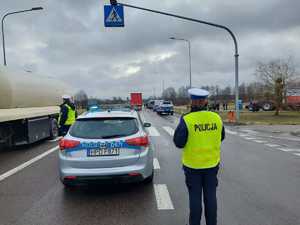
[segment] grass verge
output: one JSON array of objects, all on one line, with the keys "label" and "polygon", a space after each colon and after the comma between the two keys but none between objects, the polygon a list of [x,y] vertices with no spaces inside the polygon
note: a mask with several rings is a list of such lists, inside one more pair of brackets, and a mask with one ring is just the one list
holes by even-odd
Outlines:
[{"label": "grass verge", "polygon": [[[258,124],[265,125],[300,125],[300,112],[292,111],[282,111],[279,116],[274,116],[274,111],[267,112],[263,111],[257,112],[253,112],[245,111],[245,110],[241,112],[240,117],[240,123],[247,125],[260,125]],[[179,114],[187,113],[189,111],[186,106],[179,106],[174,108],[175,112]],[[227,114],[229,112],[219,112],[219,114],[225,123],[228,121]]]}]

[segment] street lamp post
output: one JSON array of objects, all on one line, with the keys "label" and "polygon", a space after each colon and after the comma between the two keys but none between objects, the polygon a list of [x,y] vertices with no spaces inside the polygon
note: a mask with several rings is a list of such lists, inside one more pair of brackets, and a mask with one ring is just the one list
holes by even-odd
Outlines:
[{"label": "street lamp post", "polygon": [[26,10],[22,10],[18,11],[10,12],[6,14],[2,17],[2,39],[3,55],[4,64],[5,66],[7,65],[6,58],[5,44],[4,27],[4,21],[7,16],[14,14],[23,13],[33,11],[39,10],[43,10],[43,8],[41,7],[36,7]]},{"label": "street lamp post", "polygon": [[203,24],[217,28],[222,29],[228,32],[232,39],[234,44],[235,70],[235,96],[236,116],[236,120],[238,123],[240,114],[238,101],[239,99],[239,60],[238,43],[236,37],[232,31],[226,26],[202,20],[200,20],[183,16],[165,12],[137,6],[123,3],[118,3],[117,0],[110,0],[111,4],[114,5],[119,5],[140,10],[154,13],[176,18],[180,19],[194,22],[198,23]]},{"label": "street lamp post", "polygon": [[191,89],[192,85],[192,69],[191,54],[191,43],[190,41],[186,39],[180,38],[171,37],[170,39],[173,40],[184,41],[188,43],[189,55],[189,86]]}]

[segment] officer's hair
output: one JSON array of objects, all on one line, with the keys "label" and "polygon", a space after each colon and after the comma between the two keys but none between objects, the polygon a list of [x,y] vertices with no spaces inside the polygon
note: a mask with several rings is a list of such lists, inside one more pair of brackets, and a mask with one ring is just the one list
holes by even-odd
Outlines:
[{"label": "officer's hair", "polygon": [[203,106],[208,104],[208,100],[206,98],[204,99],[192,99],[191,104],[193,106]]}]

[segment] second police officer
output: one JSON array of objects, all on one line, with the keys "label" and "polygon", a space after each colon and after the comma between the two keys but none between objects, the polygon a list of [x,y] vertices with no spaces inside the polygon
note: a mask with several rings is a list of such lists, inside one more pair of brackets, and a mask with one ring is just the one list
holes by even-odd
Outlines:
[{"label": "second police officer", "polygon": [[182,162],[189,194],[189,204],[190,208],[189,223],[191,225],[200,225],[202,213],[202,193],[204,202],[206,225],[217,225],[217,203],[216,190],[218,183],[217,175],[219,168],[221,147],[221,143],[225,137],[225,132],[221,118],[217,113],[207,111],[209,92],[205,90],[196,88],[188,89],[188,92],[191,98],[191,112],[181,117],[180,122],[175,131],[173,141],[178,148],[183,148],[182,157]]},{"label": "second police officer", "polygon": [[58,119],[60,135],[65,136],[69,130],[69,129],[74,122],[75,122],[77,115],[76,115],[77,113],[75,107],[75,106],[71,101],[71,96],[67,95],[63,95],[62,97],[63,101],[63,104],[60,105],[60,110],[59,119]]}]

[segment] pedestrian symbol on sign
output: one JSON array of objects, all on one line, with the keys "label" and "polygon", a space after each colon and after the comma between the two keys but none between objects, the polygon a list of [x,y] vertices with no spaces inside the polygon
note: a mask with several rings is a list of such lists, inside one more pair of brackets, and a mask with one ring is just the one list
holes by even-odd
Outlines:
[{"label": "pedestrian symbol on sign", "polygon": [[105,27],[124,27],[124,13],[123,6],[117,5],[118,6],[105,5],[104,8],[104,17]]},{"label": "pedestrian symbol on sign", "polygon": [[106,22],[122,22],[122,20],[116,11],[114,7],[113,7],[111,12],[109,16],[106,20]]}]

